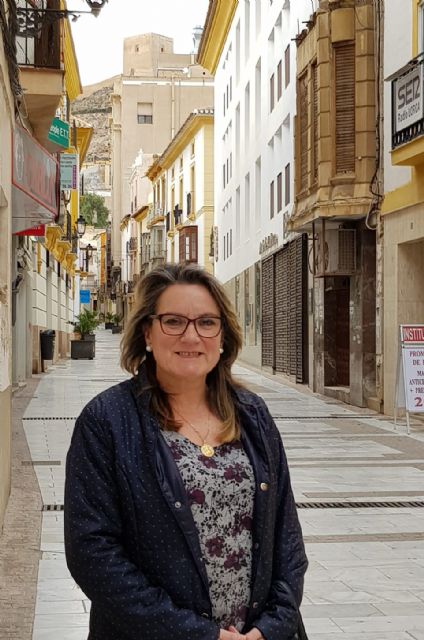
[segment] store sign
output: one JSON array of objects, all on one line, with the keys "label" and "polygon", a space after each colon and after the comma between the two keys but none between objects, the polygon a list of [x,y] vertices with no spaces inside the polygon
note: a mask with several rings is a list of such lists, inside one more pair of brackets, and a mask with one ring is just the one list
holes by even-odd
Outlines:
[{"label": "store sign", "polygon": [[71,154],[65,153],[60,156],[60,190],[74,190],[78,188],[78,154]]},{"label": "store sign", "polygon": [[85,289],[81,289],[80,292],[80,304],[88,304],[90,303],[91,293],[90,295],[90,290]]},{"label": "store sign", "polygon": [[48,139],[56,144],[61,147],[67,149],[69,146],[69,124],[63,121],[58,118],[53,118],[48,135]]},{"label": "store sign", "polygon": [[12,232],[16,233],[43,224],[52,223],[56,219],[58,211],[57,183],[58,173],[58,162],[24,129],[16,124],[13,136],[12,185]]},{"label": "store sign", "polygon": [[36,225],[38,226],[31,228],[23,230],[25,231],[20,231],[15,234],[16,235],[40,237],[44,237],[45,233],[45,225]]},{"label": "store sign", "polygon": [[410,426],[409,413],[424,413],[424,324],[415,324],[413,325],[400,325],[400,342],[396,382],[395,405],[395,426],[397,422],[398,408],[405,408],[406,412],[408,435],[410,432]]},{"label": "store sign", "polygon": [[424,83],[424,64],[419,64],[406,74],[393,80],[394,130],[397,133],[419,121],[424,118],[424,97],[423,93]]}]

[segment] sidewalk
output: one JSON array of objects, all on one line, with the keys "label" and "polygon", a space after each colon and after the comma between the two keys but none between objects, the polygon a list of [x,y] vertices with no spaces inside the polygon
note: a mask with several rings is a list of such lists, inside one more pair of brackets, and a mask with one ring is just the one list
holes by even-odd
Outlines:
[{"label": "sidewalk", "polygon": [[[392,423],[371,412],[358,411],[331,399],[316,396],[238,365],[234,372],[247,386],[264,397],[282,433],[290,464],[292,479],[310,561],[302,609],[310,640],[424,640],[424,428],[413,425],[411,437],[406,437],[403,428],[395,432]],[[8,517],[4,535],[0,540],[0,586],[10,570],[7,558],[13,553],[16,582],[24,581],[25,589],[13,589],[12,595],[0,587],[0,640],[87,640],[89,603],[70,577],[66,567],[63,549],[63,500],[64,462],[75,418],[91,397],[125,377],[118,365],[119,336],[99,330],[96,345],[96,358],[92,361],[67,361],[50,368],[49,373],[40,377],[38,386],[24,413],[22,424],[25,431],[33,466],[17,464],[14,483],[26,469],[28,490],[32,498],[32,511],[27,502],[21,506],[22,525],[17,536],[11,532],[12,521]],[[36,535],[40,511],[32,468],[38,481],[43,505],[41,539]],[[15,513],[26,492],[22,491],[12,500]],[[29,630],[35,592],[36,602],[33,633]],[[25,615],[15,615],[19,607],[23,607]],[[22,403],[17,392],[16,403]]]}]

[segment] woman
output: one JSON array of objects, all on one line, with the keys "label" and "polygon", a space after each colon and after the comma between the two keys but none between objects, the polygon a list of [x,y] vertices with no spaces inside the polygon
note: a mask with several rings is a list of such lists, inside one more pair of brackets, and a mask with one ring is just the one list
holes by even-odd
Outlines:
[{"label": "woman", "polygon": [[149,273],[139,284],[137,304],[123,336],[122,365],[134,377],[101,393],[87,405],[77,420],[67,460],[65,499],[65,540],[67,561],[71,574],[92,602],[89,640],[294,640],[297,636],[300,605],[307,562],[289,479],[287,463],[279,434],[263,400],[236,384],[230,372],[242,344],[239,325],[221,285],[205,271],[194,265],[168,265]]}]

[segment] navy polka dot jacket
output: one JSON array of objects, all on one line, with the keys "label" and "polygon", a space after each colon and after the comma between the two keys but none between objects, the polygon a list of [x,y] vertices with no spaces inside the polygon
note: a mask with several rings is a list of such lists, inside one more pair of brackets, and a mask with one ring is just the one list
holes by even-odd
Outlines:
[{"label": "navy polka dot jacket", "polygon": [[[219,628],[212,619],[207,577],[201,554],[197,533],[184,487],[169,449],[160,434],[159,425],[149,412],[149,392],[140,392],[142,375],[114,386],[91,400],[77,419],[67,460],[65,495],[65,544],[68,567],[76,582],[92,602],[89,640],[218,640]],[[293,640],[297,637],[298,611],[302,596],[307,560],[291,488],[286,458],[279,433],[262,399],[248,391],[236,391],[235,395],[242,431],[242,441],[254,469],[256,484],[253,531],[253,559],[251,597],[245,632],[253,626],[258,627],[266,640]]]}]

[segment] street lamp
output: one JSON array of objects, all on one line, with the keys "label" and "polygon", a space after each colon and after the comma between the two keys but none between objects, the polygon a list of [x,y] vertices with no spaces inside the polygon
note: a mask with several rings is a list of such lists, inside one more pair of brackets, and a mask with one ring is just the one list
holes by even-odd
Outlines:
[{"label": "street lamp", "polygon": [[79,216],[77,220],[77,234],[79,238],[82,238],[83,234],[84,235],[86,228],[86,223],[83,217],[81,216]]}]

